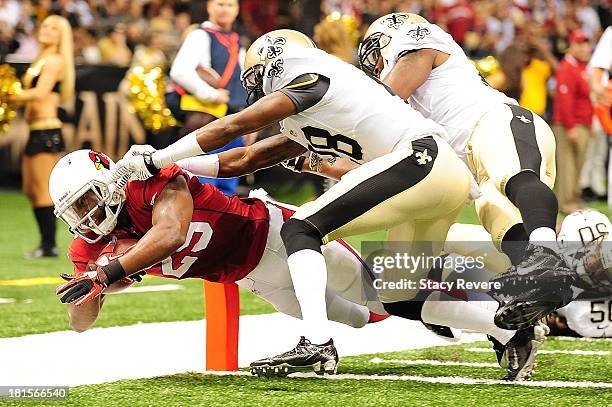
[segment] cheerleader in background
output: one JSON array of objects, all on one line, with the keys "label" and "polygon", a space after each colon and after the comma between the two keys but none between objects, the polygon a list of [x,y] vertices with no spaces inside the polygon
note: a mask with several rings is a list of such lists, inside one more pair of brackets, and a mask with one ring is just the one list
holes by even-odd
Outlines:
[{"label": "cheerleader in background", "polygon": [[26,254],[26,258],[57,257],[56,238],[56,220],[48,186],[50,173],[65,148],[61,130],[62,124],[58,117],[58,108],[61,103],[65,103],[74,99],[75,85],[75,74],[72,30],[67,20],[61,16],[51,15],[44,20],[38,30],[38,38],[41,48],[37,57],[27,70],[23,78],[24,91],[19,94],[9,96],[9,102],[25,105],[25,119],[29,126],[30,130],[22,163],[23,190],[30,200],[41,236],[40,246],[31,252]]}]

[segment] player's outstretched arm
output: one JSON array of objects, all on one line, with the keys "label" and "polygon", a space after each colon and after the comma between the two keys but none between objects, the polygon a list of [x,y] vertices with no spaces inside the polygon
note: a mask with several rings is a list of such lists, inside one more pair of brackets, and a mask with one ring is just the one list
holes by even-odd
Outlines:
[{"label": "player's outstretched arm", "polygon": [[119,260],[127,276],[149,267],[162,261],[174,253],[185,241],[193,212],[193,199],[183,176],[178,176],[167,184],[161,193],[155,198],[152,214],[152,226],[131,250],[122,256]]},{"label": "player's outstretched arm", "polygon": [[247,147],[234,148],[217,154],[187,158],[177,161],[178,166],[196,175],[214,178],[227,178],[245,175],[261,169],[270,167],[290,158],[298,156],[306,151],[305,147],[281,134],[278,134],[257,142]]},{"label": "player's outstretched arm", "polygon": [[448,55],[432,49],[422,49],[414,51],[408,52],[399,58],[396,64],[388,75],[384,78],[383,82],[391,88],[395,94],[405,100],[413,94],[415,90],[423,84],[429,76],[433,68],[444,62],[439,60],[446,60]]},{"label": "player's outstretched arm", "polygon": [[272,92],[240,112],[221,118],[187,135],[171,145],[161,150],[139,154],[128,154],[113,167],[108,182],[114,182],[123,177],[134,176],[138,179],[145,179],[153,175],[166,165],[176,162],[181,159],[197,156],[226,145],[238,136],[260,130],[276,123],[296,113],[296,107],[290,98],[281,92]]},{"label": "player's outstretched arm", "polygon": [[296,113],[296,107],[289,97],[280,92],[273,92],[257,101],[252,105],[237,113],[223,117],[187,135],[177,142],[164,149],[156,151],[152,156],[152,162],[157,169],[181,159],[194,156],[222,147],[241,135],[257,131],[274,124]]}]

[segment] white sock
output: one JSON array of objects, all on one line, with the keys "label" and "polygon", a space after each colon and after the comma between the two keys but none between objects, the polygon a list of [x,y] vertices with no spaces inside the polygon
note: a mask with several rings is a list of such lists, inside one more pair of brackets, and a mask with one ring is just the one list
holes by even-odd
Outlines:
[{"label": "white sock", "polygon": [[557,238],[555,230],[547,227],[539,227],[531,232],[529,239],[530,242],[549,242],[553,241],[556,242]]},{"label": "white sock", "polygon": [[302,249],[290,255],[287,260],[296,296],[301,308],[302,317],[305,327],[305,336],[314,343],[322,343],[326,341],[330,338],[326,306],[326,296],[327,270],[324,257],[320,252],[310,249]]},{"label": "white sock", "polygon": [[152,154],[152,158],[154,165],[158,168],[163,168],[163,167],[184,158],[196,156],[204,153],[197,140],[197,130],[190,133],[169,146],[161,150],[158,150]]},{"label": "white sock", "polygon": [[367,324],[370,314],[369,310],[366,306],[354,303],[342,297],[337,293],[328,289],[326,293],[327,313],[328,320],[334,321],[356,328],[360,328]]},{"label": "white sock", "polygon": [[494,320],[495,311],[497,308],[497,302],[494,303],[487,301],[480,307],[474,303],[456,299],[440,292],[433,292],[427,298],[424,303],[421,313],[421,317],[424,322],[445,326],[463,329],[468,329],[487,334],[492,336],[505,345],[514,335],[516,331],[512,330],[505,330],[500,328],[495,325]]}]

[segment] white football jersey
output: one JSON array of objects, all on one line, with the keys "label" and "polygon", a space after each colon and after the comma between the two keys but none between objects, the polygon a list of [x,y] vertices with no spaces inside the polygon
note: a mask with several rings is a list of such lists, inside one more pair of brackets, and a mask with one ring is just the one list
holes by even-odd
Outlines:
[{"label": "white football jersey", "polygon": [[486,83],[460,47],[451,36],[435,24],[423,23],[412,23],[400,28],[393,36],[388,49],[383,54],[386,60],[385,67],[381,77],[386,75],[405,51],[424,49],[434,49],[450,55],[447,61],[432,70],[428,78],[409,98],[411,106],[428,118],[443,126],[448,134],[447,140],[461,158],[465,160],[465,150],[471,133],[479,119],[491,108],[500,103],[518,104],[515,100],[492,88]]},{"label": "white football jersey", "polygon": [[349,158],[358,163],[363,163],[391,152],[398,148],[408,145],[412,141],[428,135],[437,135],[446,139],[444,129],[433,121],[425,118],[398,97],[391,95],[385,87],[370,78],[359,69],[321,50],[312,48],[295,50],[283,53],[268,64],[264,72],[263,90],[266,95],[285,88],[302,75],[315,74],[329,78],[329,86],[320,100],[314,105],[281,121],[281,129],[284,135],[323,156],[340,157]]},{"label": "white football jersey", "polygon": [[587,300],[575,301],[556,311],[560,315],[566,318],[568,327],[583,337],[598,338],[612,338],[612,299],[608,299],[585,301]]}]

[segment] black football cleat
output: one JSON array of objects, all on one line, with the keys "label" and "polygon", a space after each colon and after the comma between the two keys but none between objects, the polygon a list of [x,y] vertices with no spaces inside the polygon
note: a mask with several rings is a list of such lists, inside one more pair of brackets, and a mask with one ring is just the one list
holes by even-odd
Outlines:
[{"label": "black football cleat", "polygon": [[287,352],[275,356],[262,359],[255,361],[250,364],[250,370],[253,375],[264,377],[285,377],[291,373],[300,372],[309,372],[314,371],[317,375],[332,374],[336,373],[339,360],[338,354],[332,339],[323,344],[313,344],[302,335],[300,340],[295,348]]},{"label": "black football cleat", "polygon": [[503,301],[509,301],[513,299],[532,300],[540,300],[548,294],[565,289],[574,283],[578,277],[575,271],[570,268],[563,257],[550,248],[529,243],[522,261],[517,265],[498,275],[491,281],[500,283],[501,288],[491,293],[496,299]]},{"label": "black football cleat", "polygon": [[40,247],[35,249],[30,252],[24,253],[24,259],[29,260],[44,258],[58,258],[58,251],[56,247],[51,248],[47,249]]},{"label": "black football cleat", "polygon": [[507,368],[508,364],[506,349],[508,348],[504,345],[495,338],[493,336],[487,335],[487,338],[491,341],[493,345],[493,349],[495,352],[498,363],[503,369]]},{"label": "black football cleat", "polygon": [[450,342],[456,342],[460,340],[461,335],[462,331],[458,329],[446,326],[432,324],[421,321],[426,328],[440,337]]},{"label": "black football cleat", "polygon": [[538,350],[544,342],[550,330],[547,326],[538,322],[534,325],[522,330],[517,331],[511,340],[505,345],[505,357],[507,360],[507,374],[503,379],[509,381],[518,381],[527,380],[531,375],[535,367],[535,361]]},{"label": "black football cleat", "polygon": [[543,319],[556,310],[565,306],[569,302],[562,300],[555,301],[545,300],[530,300],[526,301],[520,300],[512,300],[500,306],[495,315],[494,321],[497,326],[503,329],[514,330],[524,329]]}]

